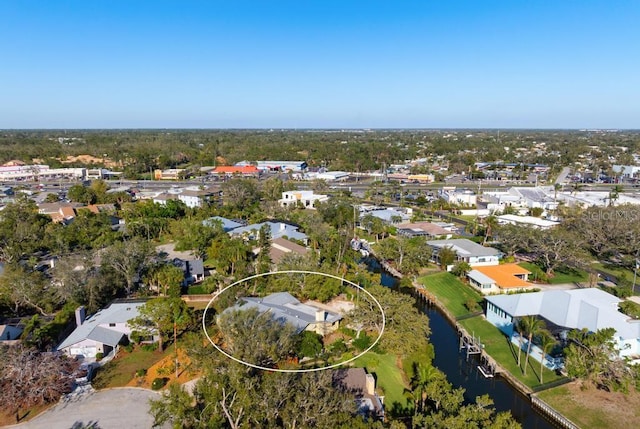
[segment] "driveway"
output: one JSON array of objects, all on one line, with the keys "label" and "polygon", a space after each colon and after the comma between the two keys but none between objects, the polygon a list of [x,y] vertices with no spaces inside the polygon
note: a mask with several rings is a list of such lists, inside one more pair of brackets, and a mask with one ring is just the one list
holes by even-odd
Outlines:
[{"label": "driveway", "polygon": [[82,428],[107,429],[126,429],[141,428],[148,429],[153,426],[153,419],[148,413],[150,399],[157,398],[159,394],[150,390],[137,388],[119,388],[97,391],[88,386],[81,390],[77,390],[60,400],[57,405],[34,418],[30,421],[9,427],[21,429],[59,429]]}]

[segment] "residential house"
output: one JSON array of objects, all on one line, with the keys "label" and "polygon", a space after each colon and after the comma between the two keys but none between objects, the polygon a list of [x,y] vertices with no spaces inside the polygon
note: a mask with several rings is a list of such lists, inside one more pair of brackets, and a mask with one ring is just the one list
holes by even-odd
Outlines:
[{"label": "residential house", "polygon": [[186,189],[177,195],[178,199],[184,203],[187,207],[192,208],[200,208],[213,201],[220,198],[221,194],[221,190],[218,188],[209,188],[207,189]]},{"label": "residential house", "polygon": [[59,223],[68,224],[75,218],[76,214],[75,209],[81,207],[81,204],[75,203],[69,203],[58,202],[54,203],[44,203],[38,204],[38,210],[39,214],[49,215],[54,223]]},{"label": "residential house", "polygon": [[528,276],[531,272],[516,264],[500,264],[502,265],[484,266],[477,266],[466,275],[470,285],[474,286],[484,294],[489,294],[509,292],[520,291],[532,288],[532,284],[528,282]]},{"label": "residential house", "polygon": [[208,226],[214,226],[215,223],[219,223],[225,232],[228,232],[240,227],[245,226],[245,224],[219,216],[214,216],[202,221],[203,225]]},{"label": "residential house", "polygon": [[302,242],[306,244],[308,241],[308,235],[298,231],[299,227],[281,222],[268,221],[263,223],[253,224],[236,228],[228,232],[231,236],[240,237],[252,240],[253,238],[255,240],[259,239],[259,233],[263,225],[269,226],[270,234],[272,240],[277,238],[284,237]]},{"label": "residential house", "polygon": [[273,264],[278,265],[284,257],[288,254],[295,254],[303,256],[309,253],[309,249],[298,244],[285,239],[281,237],[271,240],[270,254],[269,252],[270,258]]},{"label": "residential house", "polygon": [[179,200],[178,195],[177,193],[173,193],[163,192],[158,194],[153,197],[153,202],[157,204],[164,205],[166,205],[167,201],[172,200]]},{"label": "residential house", "polygon": [[444,238],[449,239],[452,237],[452,231],[448,230],[437,224],[429,222],[417,222],[413,223],[403,223],[396,226],[397,231],[399,235],[403,235],[409,237],[423,236],[434,239]]},{"label": "residential house", "polygon": [[256,297],[244,297],[231,309],[238,310],[245,310],[251,308],[257,308],[260,313],[268,312],[273,315],[273,318],[283,324],[289,323],[295,326],[298,332],[307,331],[315,332],[320,335],[326,335],[338,329],[340,320],[343,319],[341,315],[313,305],[301,303],[300,301],[287,292],[278,292],[262,298]]},{"label": "residential house", "polygon": [[561,338],[566,338],[567,331],[574,329],[586,329],[592,333],[605,328],[611,328],[615,329],[614,340],[620,356],[635,359],[640,358],[640,321],[631,318],[617,310],[622,300],[597,288],[587,288],[570,290],[553,290],[522,294],[500,295],[486,297],[486,319],[507,335],[512,336],[514,332],[514,327],[519,318],[535,315],[545,320],[549,329]]},{"label": "residential house", "polygon": [[182,270],[184,274],[184,280],[183,285],[185,286],[203,281],[205,277],[205,273],[204,268],[203,261],[199,259],[189,259],[187,260],[179,258],[173,258],[172,264]]},{"label": "residential house", "polygon": [[357,412],[366,417],[370,417],[380,419],[384,419],[384,410],[381,398],[375,393],[376,381],[373,375],[368,373],[362,368],[346,368],[333,371],[332,376],[333,385],[343,391],[354,395],[357,406]]},{"label": "residential house", "polygon": [[500,215],[495,217],[500,225],[504,225],[508,224],[515,225],[533,227],[531,228],[546,230],[552,228],[560,224],[560,222],[544,219],[532,216],[523,216],[517,215],[508,214],[504,215]]},{"label": "residential house", "polygon": [[412,211],[410,208],[380,208],[372,206],[360,206],[360,219],[369,214],[380,219],[387,224],[392,225],[406,223],[411,219]]},{"label": "residential house", "polygon": [[[432,249],[432,260],[436,263],[440,264],[439,253],[443,248],[448,248],[452,250],[456,253],[456,261],[468,263],[472,267],[498,265],[501,254],[497,249],[480,245],[467,239],[449,239],[445,240],[433,240],[426,242]],[[446,270],[453,268],[453,265],[449,265]]]},{"label": "residential house", "polygon": [[101,353],[105,356],[114,351],[121,342],[128,340],[132,330],[128,322],[139,315],[139,309],[145,301],[114,301],[113,303],[85,320],[85,307],[79,307],[76,311],[76,329],[56,348],[70,356],[82,356],[86,358],[95,358],[97,353]]},{"label": "residential house", "polygon": [[285,207],[294,206],[300,205],[305,208],[313,209],[317,203],[326,202],[330,198],[326,195],[322,195],[316,194],[312,191],[306,191],[288,191],[282,192],[282,198],[278,202],[281,206]]}]

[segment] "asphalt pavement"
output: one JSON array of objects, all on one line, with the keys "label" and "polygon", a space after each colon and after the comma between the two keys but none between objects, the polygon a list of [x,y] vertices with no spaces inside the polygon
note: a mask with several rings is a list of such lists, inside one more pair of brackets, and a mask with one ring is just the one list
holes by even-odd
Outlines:
[{"label": "asphalt pavement", "polygon": [[[72,429],[81,428],[104,429],[148,429],[153,427],[153,419],[149,413],[149,399],[160,397],[158,393],[147,389],[135,388],[118,388],[96,391],[89,385],[75,391],[61,399],[57,405],[37,416],[30,421],[8,427],[22,429]],[[170,424],[163,427],[169,428]]]}]

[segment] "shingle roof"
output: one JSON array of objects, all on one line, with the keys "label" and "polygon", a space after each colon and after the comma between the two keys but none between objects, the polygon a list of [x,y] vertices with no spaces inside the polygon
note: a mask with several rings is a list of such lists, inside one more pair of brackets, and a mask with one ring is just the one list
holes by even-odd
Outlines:
[{"label": "shingle roof", "polygon": [[324,322],[332,323],[341,319],[340,315],[324,311],[324,310],[302,303],[286,291],[269,295],[263,298],[249,297],[242,298],[241,303],[231,308],[238,310],[253,308],[257,308],[260,313],[267,312],[272,313],[275,319],[284,323],[291,323],[297,328],[298,332],[304,331],[308,325],[316,322],[316,312],[323,311],[325,316]]},{"label": "shingle roof", "polygon": [[[115,336],[102,331],[109,330],[107,326],[111,323],[125,323],[139,315],[139,308],[144,302],[126,302],[122,303],[113,303],[108,307],[101,310],[89,318],[85,320],[83,324],[77,327],[56,349],[60,350],[87,339],[92,339],[99,341],[95,338],[102,338],[112,342]],[[119,333],[118,341],[122,337],[123,333]]]},{"label": "shingle roof", "polygon": [[497,249],[480,245],[467,239],[449,239],[447,240],[435,240],[427,241],[427,245],[434,247],[441,249],[441,248],[448,247],[452,248],[458,255],[463,257],[476,256],[494,256],[500,253]]}]

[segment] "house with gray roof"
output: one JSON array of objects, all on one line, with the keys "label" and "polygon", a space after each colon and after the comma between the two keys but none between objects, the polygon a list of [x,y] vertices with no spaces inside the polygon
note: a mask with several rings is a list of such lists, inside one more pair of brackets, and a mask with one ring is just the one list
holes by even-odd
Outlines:
[{"label": "house with gray roof", "polygon": [[[497,249],[483,246],[467,239],[448,239],[444,240],[435,240],[427,241],[427,243],[432,249],[432,261],[440,265],[439,252],[446,247],[456,252],[456,262],[467,262],[471,267],[480,266],[487,266],[498,265],[501,254]],[[446,268],[449,270],[454,266],[452,265]]]},{"label": "house with gray roof", "polygon": [[128,338],[132,330],[128,322],[139,315],[139,309],[145,301],[129,301],[119,302],[115,301],[106,308],[102,309],[92,316],[85,319],[85,307],[79,307],[76,311],[76,329],[63,341],[58,345],[57,350],[65,353],[70,356],[82,356],[87,359],[94,359],[99,352],[105,356],[114,351],[121,342]]},{"label": "house with gray roof", "polygon": [[384,410],[381,398],[377,394],[375,390],[376,385],[376,381],[373,375],[368,373],[362,368],[342,368],[332,371],[332,382],[334,386],[341,390],[354,395],[357,407],[357,412],[365,417],[371,417],[377,419],[384,419]]},{"label": "house with gray roof", "polygon": [[214,216],[209,218],[202,221],[202,225],[213,227],[216,223],[220,224],[225,232],[228,232],[235,229],[240,227],[245,226],[245,224],[229,219],[219,216]]},{"label": "house with gray roof", "polygon": [[485,298],[487,302],[486,311],[486,319],[510,337],[514,334],[514,326],[518,319],[527,316],[535,315],[545,320],[552,332],[562,337],[571,329],[586,329],[592,333],[605,328],[615,328],[614,338],[621,357],[640,358],[640,320],[632,319],[618,310],[618,306],[622,301],[616,297],[597,288],[588,288],[571,290],[552,290],[540,292],[521,294],[489,296]]},{"label": "house with gray roof", "polygon": [[249,239],[259,239],[259,234],[262,226],[267,225],[270,230],[271,239],[277,239],[275,238],[285,237],[289,239],[300,241],[307,244],[308,240],[308,235],[298,231],[299,227],[282,222],[267,221],[262,223],[254,224],[236,228],[228,232],[232,236],[241,237]]},{"label": "house with gray roof", "polygon": [[268,312],[272,314],[274,319],[284,324],[289,323],[295,326],[298,332],[307,331],[315,332],[320,335],[325,335],[338,329],[342,316],[336,313],[330,312],[325,309],[308,304],[304,304],[287,292],[279,292],[263,297],[244,297],[231,309],[236,310],[243,310],[253,308],[257,308],[260,313]]}]

